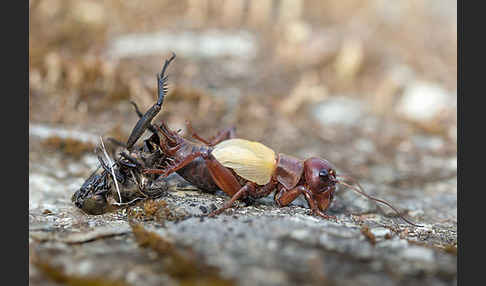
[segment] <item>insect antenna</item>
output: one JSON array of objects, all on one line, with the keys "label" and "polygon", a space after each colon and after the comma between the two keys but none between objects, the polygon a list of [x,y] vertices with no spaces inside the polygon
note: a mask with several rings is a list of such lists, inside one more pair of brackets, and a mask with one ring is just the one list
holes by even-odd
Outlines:
[{"label": "insect antenna", "polygon": [[367,198],[386,205],[396,212],[398,216],[406,222],[414,226],[419,227],[423,227],[420,225],[416,224],[402,216],[398,210],[389,203],[385,201],[371,196],[366,193],[365,193],[363,188],[357,181],[350,177],[345,175],[338,175],[336,176],[341,177],[352,182],[352,183],[358,187],[356,187],[347,183],[347,182],[342,180],[338,180],[338,183],[343,185],[366,197]]}]

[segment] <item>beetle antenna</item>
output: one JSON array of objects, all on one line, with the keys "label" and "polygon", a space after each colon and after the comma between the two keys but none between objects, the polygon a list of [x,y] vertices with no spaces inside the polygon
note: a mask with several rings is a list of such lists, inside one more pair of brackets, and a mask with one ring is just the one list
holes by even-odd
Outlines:
[{"label": "beetle antenna", "polygon": [[340,180],[338,182],[343,185],[353,190],[371,200],[373,200],[381,203],[386,205],[396,212],[398,216],[406,222],[414,226],[418,227],[422,227],[423,226],[414,223],[402,216],[398,210],[389,203],[383,200],[376,198],[373,197],[365,193],[362,186],[352,178],[348,176],[344,175],[336,175],[338,176],[351,181],[358,187],[353,186],[349,184],[344,181]]}]

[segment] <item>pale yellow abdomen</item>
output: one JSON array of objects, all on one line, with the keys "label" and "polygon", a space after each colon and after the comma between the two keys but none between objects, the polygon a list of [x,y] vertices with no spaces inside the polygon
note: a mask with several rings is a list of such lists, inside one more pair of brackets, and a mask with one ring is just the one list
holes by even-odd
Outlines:
[{"label": "pale yellow abdomen", "polygon": [[259,185],[264,185],[269,182],[274,172],[276,165],[276,155],[274,151],[261,143],[242,139],[230,139],[222,142],[215,146],[211,154],[224,166],[232,169],[240,176],[245,179],[256,183]]}]

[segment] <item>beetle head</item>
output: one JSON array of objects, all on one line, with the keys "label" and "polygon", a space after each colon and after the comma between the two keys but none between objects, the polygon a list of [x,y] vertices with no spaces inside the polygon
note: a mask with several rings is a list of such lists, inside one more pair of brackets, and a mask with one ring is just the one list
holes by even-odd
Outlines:
[{"label": "beetle head", "polygon": [[304,174],[307,187],[312,192],[312,196],[316,202],[318,206],[321,211],[325,211],[329,206],[333,199],[334,193],[336,189],[336,185],[338,182],[336,178],[336,172],[333,166],[326,160],[314,157],[304,160]]},{"label": "beetle head", "polygon": [[305,181],[307,188],[311,191],[313,200],[321,211],[325,211],[330,205],[333,199],[334,193],[336,189],[336,185],[340,184],[372,200],[386,205],[394,210],[403,220],[412,225],[420,227],[420,226],[402,216],[398,210],[389,203],[383,200],[371,196],[365,193],[363,189],[359,183],[351,177],[346,175],[341,174],[337,175],[333,166],[326,160],[313,157],[304,161],[304,169]]}]

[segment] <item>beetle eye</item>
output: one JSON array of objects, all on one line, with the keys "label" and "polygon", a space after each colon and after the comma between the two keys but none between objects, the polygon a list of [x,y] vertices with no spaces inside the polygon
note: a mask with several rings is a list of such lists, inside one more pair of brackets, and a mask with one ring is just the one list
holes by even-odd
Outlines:
[{"label": "beetle eye", "polygon": [[323,178],[327,178],[329,174],[329,173],[326,169],[322,169],[319,173],[319,176]]}]

